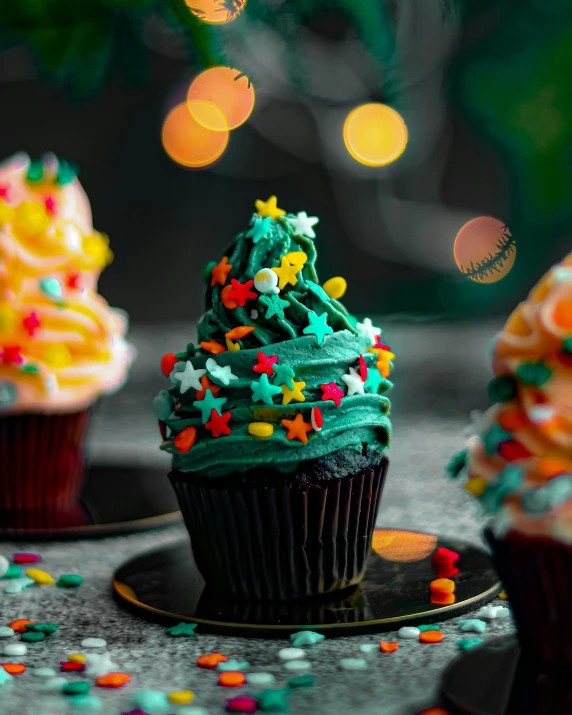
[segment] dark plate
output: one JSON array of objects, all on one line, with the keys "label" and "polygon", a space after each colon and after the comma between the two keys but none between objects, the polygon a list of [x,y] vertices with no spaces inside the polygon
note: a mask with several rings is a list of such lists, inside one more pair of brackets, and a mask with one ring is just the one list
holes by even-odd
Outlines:
[{"label": "dark plate", "polygon": [[25,530],[0,528],[0,539],[41,539],[90,538],[129,533],[167,526],[178,523],[181,519],[175,494],[168,480],[166,468],[150,468],[129,466],[93,465],[88,471],[82,500],[87,512],[85,524],[68,528]]},{"label": "dark plate", "polygon": [[[501,588],[488,555],[484,551],[463,542],[415,532],[390,529],[375,529],[372,552],[365,578],[360,585],[351,591],[324,598],[284,603],[239,603],[225,599],[225,594],[214,594],[209,591],[195,565],[189,543],[175,544],[142,554],[128,561],[117,570],[113,578],[113,587],[120,600],[147,618],[157,620],[172,619],[202,623],[203,630],[234,635],[283,636],[285,631],[293,631],[302,627],[313,627],[328,631],[328,635],[341,635],[378,630],[390,624],[395,627],[437,621],[459,615],[492,600]],[[445,605],[431,603],[428,584],[436,577],[431,565],[430,555],[438,545],[460,552],[455,604]]]}]

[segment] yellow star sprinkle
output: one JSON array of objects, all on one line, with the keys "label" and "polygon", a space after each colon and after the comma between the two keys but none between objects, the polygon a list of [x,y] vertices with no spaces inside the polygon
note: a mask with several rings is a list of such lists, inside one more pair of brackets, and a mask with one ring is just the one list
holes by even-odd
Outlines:
[{"label": "yellow star sprinkle", "polygon": [[294,390],[290,390],[284,383],[281,387],[283,394],[283,403],[281,404],[288,405],[292,401],[304,402],[306,398],[302,392],[306,385],[306,383],[302,381],[298,382],[293,382],[294,386]]},{"label": "yellow star sprinkle", "polygon": [[285,211],[277,206],[277,196],[270,196],[266,202],[259,200],[255,200],[255,207],[259,216],[264,217],[269,217],[275,220],[281,216],[285,215]]},{"label": "yellow star sprinkle", "polygon": [[240,349],[240,345],[237,343],[239,342],[234,342],[228,338],[226,338],[226,343],[228,351],[232,352],[241,350]]},{"label": "yellow star sprinkle", "polygon": [[298,281],[297,274],[302,270],[303,266],[302,264],[291,265],[286,256],[282,256],[280,267],[273,267],[271,270],[277,274],[279,279],[279,289],[282,290],[287,284],[296,285]]}]

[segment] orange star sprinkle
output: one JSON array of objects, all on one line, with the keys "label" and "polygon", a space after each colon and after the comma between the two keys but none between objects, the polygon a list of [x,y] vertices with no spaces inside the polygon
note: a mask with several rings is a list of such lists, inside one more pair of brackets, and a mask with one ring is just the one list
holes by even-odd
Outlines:
[{"label": "orange star sprinkle", "polygon": [[24,673],[26,671],[26,667],[24,664],[16,663],[1,663],[0,666],[4,668],[5,671],[11,675],[16,675]]},{"label": "orange star sprinkle", "polygon": [[214,397],[217,397],[220,391],[220,387],[211,382],[206,375],[201,378],[200,382],[203,389],[199,390],[196,390],[196,400],[203,400],[205,397],[206,389],[210,389]]},{"label": "orange star sprinkle", "polygon": [[124,673],[117,672],[113,672],[102,676],[96,679],[96,685],[100,687],[109,688],[119,688],[125,685],[130,681],[132,676]]},{"label": "orange star sprinkle", "polygon": [[228,257],[224,256],[219,262],[212,270],[211,277],[211,286],[215,286],[216,284],[225,285],[229,274],[232,269],[232,264],[228,264]]},{"label": "orange star sprinkle", "polygon": [[229,339],[234,341],[244,337],[255,330],[255,327],[251,326],[238,326],[225,333],[225,337]]},{"label": "orange star sprinkle", "polygon": [[380,651],[385,653],[389,653],[394,652],[398,649],[400,643],[396,642],[391,642],[383,641],[384,640],[380,641]]},{"label": "orange star sprinkle", "polygon": [[219,674],[218,683],[220,686],[227,687],[240,687],[246,683],[246,677],[243,673],[234,671],[228,671],[226,672],[222,672]]},{"label": "orange star sprinkle", "polygon": [[218,342],[212,340],[210,341],[204,341],[200,342],[200,346],[206,351],[213,354],[219,354],[223,352],[226,352],[226,348]]},{"label": "orange star sprinkle", "polygon": [[303,415],[299,412],[293,420],[282,419],[283,426],[287,428],[288,432],[286,436],[288,440],[298,439],[304,444],[308,442],[307,433],[313,429],[311,424],[304,422]]},{"label": "orange star sprinkle", "polygon": [[209,669],[215,669],[218,663],[227,661],[228,657],[223,655],[219,652],[215,652],[213,653],[204,655],[197,657],[197,666],[202,668]]},{"label": "orange star sprinkle", "polygon": [[174,443],[179,453],[185,453],[189,451],[194,444],[196,439],[196,427],[190,426],[182,430],[174,439]]}]

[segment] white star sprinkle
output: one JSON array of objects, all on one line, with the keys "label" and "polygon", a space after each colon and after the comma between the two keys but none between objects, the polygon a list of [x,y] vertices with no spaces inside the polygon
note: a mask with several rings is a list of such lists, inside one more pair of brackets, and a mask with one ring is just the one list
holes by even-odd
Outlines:
[{"label": "white star sprinkle", "polygon": [[85,674],[91,677],[98,678],[109,673],[117,670],[118,666],[111,661],[111,654],[108,652],[104,652],[100,654],[87,654],[85,662],[86,667]]},{"label": "white star sprinkle", "polygon": [[346,385],[348,389],[348,396],[355,394],[364,394],[364,382],[358,372],[354,368],[350,367],[349,370],[349,374],[343,375],[341,378]]},{"label": "white star sprinkle", "polygon": [[319,218],[314,216],[309,217],[305,211],[303,211],[298,213],[296,218],[288,218],[288,222],[293,228],[296,235],[303,236],[313,239],[317,236],[316,235],[312,227],[319,222]]},{"label": "white star sprinkle", "polygon": [[232,373],[230,366],[219,366],[213,358],[209,358],[206,363],[206,367],[211,376],[219,381],[225,386],[229,385],[231,381],[239,379],[238,377]]},{"label": "white star sprinkle", "polygon": [[370,318],[365,318],[363,323],[357,323],[356,328],[358,332],[366,336],[370,341],[372,345],[375,344],[376,338],[382,334],[381,328],[374,326]]},{"label": "white star sprinkle", "polygon": [[206,374],[207,370],[203,369],[195,369],[190,360],[186,362],[184,371],[174,373],[172,376],[180,381],[180,391],[182,395],[190,388],[197,390],[201,390],[202,388],[200,378]]}]

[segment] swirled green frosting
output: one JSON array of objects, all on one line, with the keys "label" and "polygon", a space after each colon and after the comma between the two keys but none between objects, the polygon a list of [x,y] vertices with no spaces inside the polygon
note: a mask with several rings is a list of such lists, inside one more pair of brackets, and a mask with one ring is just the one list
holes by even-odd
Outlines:
[{"label": "swirled green frosting", "polygon": [[[265,203],[246,230],[238,235],[218,264],[210,264],[205,271],[206,288],[206,312],[198,326],[198,346],[190,344],[178,354],[170,376],[172,385],[158,394],[152,405],[166,436],[161,448],[172,454],[173,469],[216,477],[265,465],[280,471],[294,471],[301,461],[314,459],[342,449],[362,450],[363,445],[381,452],[388,446],[390,437],[389,400],[383,395],[393,384],[387,379],[393,356],[388,346],[381,346],[381,332],[366,319],[360,324],[338,300],[332,299],[321,286],[315,269],[316,253],[311,227],[290,214],[275,218],[265,215]],[[278,269],[281,289],[275,293],[262,280],[261,269]],[[307,442],[303,443],[282,420],[293,421],[299,414],[306,425]],[[256,436],[248,431],[251,423],[264,423],[273,427],[271,436]],[[254,329],[243,337],[227,339],[226,334],[238,327]],[[198,379],[202,379],[203,392],[197,397]],[[269,375],[259,372],[264,365]]]}]

